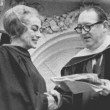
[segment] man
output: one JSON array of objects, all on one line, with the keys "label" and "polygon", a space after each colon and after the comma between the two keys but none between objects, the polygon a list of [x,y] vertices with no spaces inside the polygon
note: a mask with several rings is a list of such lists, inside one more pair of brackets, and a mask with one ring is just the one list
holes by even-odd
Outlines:
[{"label": "man", "polygon": [[56,87],[56,90],[60,92],[62,95],[62,106],[58,109],[65,110],[104,110],[106,107],[106,110],[110,110],[110,66],[109,68],[110,62],[110,40],[109,27],[107,21],[107,17],[103,9],[102,9],[98,6],[88,5],[90,6],[85,6],[81,11],[78,18],[78,25],[75,29],[78,34],[80,34],[81,38],[84,43],[86,48],[85,48],[78,53],[78,54],[74,56],[74,58],[69,61],[61,71],[61,76],[69,75],[74,74],[76,74],[91,73],[99,75],[97,76],[106,84],[103,86],[103,90],[99,92],[92,91],[92,90],[84,92],[85,93],[74,94],[70,92],[66,92],[63,87],[59,88]]}]

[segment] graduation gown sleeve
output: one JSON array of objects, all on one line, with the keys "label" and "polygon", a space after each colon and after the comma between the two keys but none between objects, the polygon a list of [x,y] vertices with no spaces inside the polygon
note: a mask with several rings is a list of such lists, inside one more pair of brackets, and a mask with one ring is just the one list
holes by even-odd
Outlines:
[{"label": "graduation gown sleeve", "polygon": [[0,47],[0,110],[47,110],[47,104],[48,104],[46,96],[43,94],[46,90],[45,82],[34,66],[29,58],[16,51],[16,50],[5,47]]}]

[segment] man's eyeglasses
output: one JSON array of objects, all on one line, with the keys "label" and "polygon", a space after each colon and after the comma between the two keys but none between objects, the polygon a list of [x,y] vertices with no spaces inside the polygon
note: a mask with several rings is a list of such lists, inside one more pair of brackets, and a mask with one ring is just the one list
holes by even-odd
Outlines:
[{"label": "man's eyeglasses", "polygon": [[93,26],[99,24],[103,23],[103,21],[100,21],[93,24],[89,24],[83,25],[80,24],[76,27],[74,29],[77,33],[81,34],[82,32],[82,28],[85,32],[89,32]]}]

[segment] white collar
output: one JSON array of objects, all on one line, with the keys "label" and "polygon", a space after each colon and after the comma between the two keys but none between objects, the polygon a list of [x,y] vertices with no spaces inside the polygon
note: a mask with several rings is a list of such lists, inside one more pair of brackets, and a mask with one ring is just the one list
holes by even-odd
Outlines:
[{"label": "white collar", "polygon": [[106,35],[108,36],[104,36],[106,37],[102,45],[96,49],[94,50],[90,50],[86,48],[83,49],[77,53],[74,57],[78,57],[83,56],[91,55],[99,53],[106,49],[108,46],[109,44],[110,46],[110,36]]}]

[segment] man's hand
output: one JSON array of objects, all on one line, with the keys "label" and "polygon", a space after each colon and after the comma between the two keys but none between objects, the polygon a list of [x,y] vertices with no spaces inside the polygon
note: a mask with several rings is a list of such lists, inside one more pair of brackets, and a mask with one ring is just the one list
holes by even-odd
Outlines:
[{"label": "man's hand", "polygon": [[102,88],[104,89],[98,93],[101,95],[106,96],[110,94],[110,80],[105,79],[101,79],[101,80],[103,83]]}]

